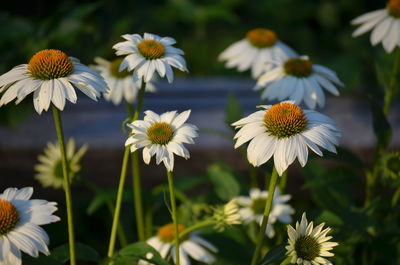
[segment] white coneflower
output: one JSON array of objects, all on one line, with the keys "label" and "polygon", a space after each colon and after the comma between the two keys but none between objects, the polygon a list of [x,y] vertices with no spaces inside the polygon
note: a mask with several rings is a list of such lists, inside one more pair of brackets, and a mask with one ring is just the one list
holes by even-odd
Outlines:
[{"label": "white coneflower", "polygon": [[[58,189],[63,187],[63,180],[62,161],[60,149],[58,143],[54,143],[48,142],[43,154],[39,155],[38,159],[40,163],[35,166],[35,170],[37,173],[34,177],[45,187],[50,187]],[[80,164],[81,159],[88,149],[88,145],[83,145],[79,150],[75,151],[75,141],[71,138],[68,142],[66,146],[66,152],[69,170],[69,174],[70,182],[76,175],[81,169]]]},{"label": "white coneflower", "polygon": [[291,101],[287,101],[272,105],[266,105],[260,106],[263,110],[258,111],[232,124],[235,128],[240,129],[233,138],[236,139],[235,149],[250,140],[247,150],[247,157],[249,162],[255,166],[259,166],[265,163],[274,155],[274,166],[280,176],[297,157],[302,167],[305,166],[308,158],[308,147],[314,152],[322,157],[322,152],[318,146],[320,146],[332,152],[336,152],[335,145],[338,145],[338,139],[340,132],[336,126],[334,121],[328,117],[313,110],[303,110]]},{"label": "white coneflower", "polygon": [[239,208],[235,198],[229,201],[229,202],[222,206],[217,208],[214,210],[213,219],[214,219],[216,223],[215,227],[217,231],[221,231],[225,230],[225,228],[242,223],[241,219],[241,215],[239,213]]},{"label": "white coneflower", "polygon": [[28,187],[23,189],[10,188],[6,189],[0,196],[0,265],[21,265],[21,251],[31,256],[37,257],[40,251],[48,256],[50,254],[47,246],[49,242],[49,238],[46,232],[40,226],[61,220],[53,214],[57,209],[55,202],[49,202],[45,200],[30,200],[34,188]]},{"label": "white coneflower", "polygon": [[152,79],[155,72],[158,72],[159,76],[162,77],[166,76],[169,82],[172,83],[173,79],[173,72],[171,66],[177,68],[182,71],[187,72],[186,63],[182,56],[185,52],[172,46],[176,42],[173,38],[167,37],[161,37],[157,35],[148,33],[144,33],[143,38],[138,34],[126,34],[122,36],[126,41],[115,44],[113,47],[116,51],[116,55],[126,55],[119,68],[120,71],[127,69],[133,72],[133,76],[134,80],[140,80],[143,78],[144,82],[148,82]]},{"label": "white coneflower", "polygon": [[[239,213],[246,224],[253,221],[258,222],[256,223],[261,224],[263,219],[264,211],[268,195],[268,191],[262,191],[257,188],[252,188],[249,193],[250,196],[240,196],[236,199],[237,203],[241,206]],[[284,224],[288,224],[292,222],[292,218],[291,215],[294,214],[294,210],[287,202],[290,200],[291,196],[287,194],[281,196],[279,188],[275,188],[274,197],[272,203],[272,208],[270,213],[267,227],[265,232],[268,237],[271,238],[275,235],[275,231],[273,226],[277,220]]]},{"label": "white coneflower", "polygon": [[[218,252],[217,248],[213,245],[193,232],[179,239],[181,243],[179,247],[180,251],[180,255],[179,257],[181,265],[191,265],[190,257],[195,260],[206,264],[210,264],[214,263],[215,259],[213,255],[209,252]],[[169,253],[173,258],[174,262],[176,261],[175,252],[175,246],[172,244],[176,236],[173,224],[168,224],[163,226],[158,230],[157,235],[148,239],[147,243],[158,251],[163,258],[167,258]],[[179,232],[182,233],[186,228],[185,226],[180,224],[179,227]],[[151,264],[142,260],[138,263],[141,265]]]},{"label": "white coneflower", "polygon": [[277,61],[268,63],[274,65],[273,69],[260,76],[255,87],[255,90],[263,90],[261,97],[263,99],[275,100],[276,99],[280,101],[287,99],[293,100],[296,104],[300,104],[303,100],[309,108],[314,109],[317,104],[322,108],[325,104],[325,96],[323,90],[325,89],[334,95],[339,95],[339,92],[335,86],[344,86],[344,84],[340,81],[335,72],[323,66],[312,63],[310,59],[306,56],[302,56],[298,57],[287,58],[281,61]]},{"label": "white coneflower", "polygon": [[64,109],[66,99],[75,104],[78,99],[74,88],[77,88],[93,100],[97,100],[100,95],[108,90],[108,88],[102,77],[94,70],[80,63],[78,59],[69,56],[60,50],[51,49],[47,49],[38,52],[31,58],[28,64],[18,65],[8,72],[0,76],[0,93],[5,92],[0,100],[0,106],[8,103],[15,99],[17,104],[21,102],[28,94],[33,93],[33,102],[36,111],[41,114],[43,110],[47,111],[51,103],[60,110]]},{"label": "white coneflower", "polygon": [[185,123],[189,116],[191,111],[188,110],[178,114],[177,111],[166,112],[160,115],[159,115],[149,110],[144,112],[145,114],[144,120],[137,120],[127,125],[132,129],[132,134],[125,143],[126,146],[130,146],[131,153],[142,147],[143,149],[143,159],[146,164],[149,164],[152,156],[155,155],[157,164],[163,162],[168,171],[173,171],[174,163],[174,154],[188,159],[190,155],[189,151],[185,148],[184,143],[190,144],[194,143],[193,138],[198,136],[197,132],[198,128],[194,125]]},{"label": "white coneflower", "polygon": [[388,53],[392,52],[395,47],[400,45],[400,0],[389,0],[387,4],[386,8],[366,13],[358,17],[350,22],[354,25],[360,25],[357,30],[353,32],[353,37],[359,36],[365,33],[370,30],[372,30],[372,33],[370,37],[371,44],[375,46],[379,43],[382,42],[384,48]]},{"label": "white coneflower", "polygon": [[[92,67],[101,73],[103,77],[110,88],[110,90],[102,95],[107,101],[111,101],[115,105],[119,105],[123,99],[130,103],[134,103],[136,100],[138,92],[141,87],[141,81],[139,80],[134,81],[132,78],[132,74],[126,70],[120,72],[119,69],[121,63],[123,59],[122,58],[118,58],[112,61],[111,62],[97,56],[94,61],[98,64]],[[147,92],[156,92],[156,88],[151,81],[147,83],[145,88]]]},{"label": "white coneflower", "polygon": [[230,46],[220,54],[219,59],[221,61],[226,61],[226,68],[232,68],[237,67],[238,71],[242,72],[251,68],[252,77],[256,78],[264,71],[271,69],[271,65],[265,65],[266,62],[273,60],[278,60],[290,56],[294,56],[297,54],[284,43],[278,40],[276,33],[270,29],[260,28],[256,28],[247,32],[246,38],[235,43]]},{"label": "white coneflower", "polygon": [[332,248],[338,245],[338,243],[329,241],[332,237],[327,235],[331,229],[327,228],[323,229],[324,223],[314,227],[313,222],[308,223],[304,212],[300,224],[296,221],[296,230],[289,224],[287,228],[289,238],[288,241],[289,245],[286,247],[287,251],[286,255],[291,256],[291,263],[296,264],[313,265],[317,265],[321,264],[326,265],[333,265],[326,257],[334,256],[334,254],[330,252]]}]

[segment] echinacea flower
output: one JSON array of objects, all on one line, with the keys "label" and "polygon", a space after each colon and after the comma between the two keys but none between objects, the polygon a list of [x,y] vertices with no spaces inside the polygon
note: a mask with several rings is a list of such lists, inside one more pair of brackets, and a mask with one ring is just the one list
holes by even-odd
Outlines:
[{"label": "echinacea flower", "polygon": [[389,0],[387,3],[386,8],[373,11],[362,15],[352,20],[351,24],[360,26],[353,32],[352,36],[355,37],[359,36],[371,30],[370,41],[373,46],[377,45],[381,41],[386,52],[391,53],[396,46],[400,46],[400,0]]},{"label": "echinacea flower", "polygon": [[281,61],[276,61],[268,63],[274,65],[273,69],[260,76],[254,89],[257,90],[263,90],[261,96],[262,99],[274,100],[276,99],[280,101],[287,99],[293,100],[296,104],[300,104],[303,100],[309,108],[314,109],[317,104],[322,108],[325,104],[325,96],[323,90],[325,89],[334,95],[339,95],[339,92],[335,86],[344,86],[344,84],[340,81],[335,72],[323,66],[315,64],[306,56],[297,57],[287,58]]},{"label": "echinacea flower", "polygon": [[263,109],[256,112],[232,124],[236,129],[240,129],[233,138],[236,139],[235,149],[250,140],[247,150],[247,157],[249,162],[254,166],[259,166],[265,163],[274,155],[274,166],[280,176],[297,157],[302,167],[304,167],[308,158],[308,148],[322,157],[322,152],[318,146],[320,146],[331,152],[336,153],[335,145],[338,145],[338,139],[340,132],[336,126],[334,121],[328,117],[313,110],[303,110],[291,101],[286,101],[273,105],[266,105],[258,106]]},{"label": "echinacea flower", "polygon": [[[268,195],[268,191],[262,191],[257,188],[252,188],[249,193],[250,196],[239,196],[236,200],[241,209],[240,208],[239,213],[246,224],[254,221],[261,225],[264,213],[264,211]],[[281,195],[279,188],[275,188],[274,197],[272,203],[272,208],[269,217],[267,227],[265,232],[268,237],[271,238],[275,235],[275,231],[273,226],[277,220],[282,223],[287,224],[291,223],[292,219],[291,215],[294,214],[294,210],[287,202],[290,200],[291,196],[287,194]]]},{"label": "echinacea flower", "polygon": [[69,56],[60,50],[50,49],[46,49],[36,53],[30,60],[28,64],[22,64],[15,67],[8,72],[0,76],[0,93],[5,92],[0,100],[0,106],[7,104],[16,98],[16,104],[19,104],[28,94],[33,93],[33,99],[34,107],[37,113],[41,114],[43,110],[47,111],[51,103],[60,110],[64,109],[66,99],[73,103],[77,102],[76,88],[92,99],[97,101],[97,99],[100,95],[108,90],[107,85],[99,74],[90,68],[80,63],[78,59]]},{"label": "echinacea flower", "polygon": [[289,245],[286,247],[287,251],[286,255],[291,257],[291,264],[318,265],[320,264],[325,265],[333,265],[326,257],[334,256],[334,254],[330,252],[338,243],[329,241],[333,236],[326,236],[330,232],[331,228],[327,228],[323,229],[324,223],[314,227],[313,222],[308,223],[305,212],[303,213],[300,225],[297,221],[295,230],[290,224],[287,228],[289,238],[288,241]]},{"label": "echinacea flower", "polygon": [[275,32],[269,29],[261,28],[256,28],[247,32],[246,38],[234,43],[222,52],[219,56],[219,61],[226,61],[226,68],[232,68],[237,67],[238,71],[241,72],[245,71],[251,68],[252,77],[255,78],[259,77],[263,71],[267,71],[271,69],[271,65],[265,65],[266,62],[273,60],[278,60],[290,56],[295,56],[296,54],[291,48],[279,40]]},{"label": "echinacea flower", "polygon": [[47,246],[49,242],[49,238],[46,232],[39,226],[59,221],[59,217],[52,214],[57,210],[56,202],[49,202],[45,200],[30,200],[33,192],[33,188],[27,187],[22,189],[8,188],[0,195],[0,265],[21,265],[21,251],[33,257],[38,257],[40,251],[48,256],[50,254]]},{"label": "echinacea flower", "polygon": [[[215,259],[213,255],[209,252],[218,252],[217,248],[213,245],[199,236],[194,232],[192,232],[180,239],[180,244],[179,248],[180,252],[180,256],[179,257],[181,265],[191,265],[190,257],[194,260],[207,264],[211,264],[214,263]],[[158,230],[157,235],[148,239],[147,243],[158,251],[163,258],[167,258],[169,253],[173,258],[174,262],[176,261],[175,250],[175,245],[173,245],[173,241],[175,240],[176,236],[173,224],[168,224],[163,226]],[[179,226],[179,232],[182,232],[187,228],[181,224]],[[141,265],[146,265],[150,263],[142,260],[138,263]]]},{"label": "echinacea flower", "polygon": [[214,209],[213,219],[214,219],[216,223],[215,227],[217,231],[221,232],[225,230],[225,228],[242,223],[241,219],[241,215],[239,213],[239,208],[235,198],[229,201],[229,202],[222,206]]},{"label": "echinacea flower", "polygon": [[159,115],[149,110],[144,112],[145,114],[144,120],[137,120],[126,125],[132,129],[132,135],[125,141],[125,146],[130,146],[131,152],[135,152],[138,148],[143,148],[143,159],[146,164],[149,164],[152,156],[155,155],[157,164],[163,162],[168,171],[173,171],[174,163],[174,154],[188,159],[190,156],[189,151],[185,148],[184,143],[190,144],[194,143],[193,138],[198,136],[197,132],[198,128],[194,125],[185,123],[191,113],[190,109],[179,114],[175,111],[166,112],[160,115]]},{"label": "echinacea flower", "polygon": [[155,72],[158,72],[159,76],[162,77],[166,76],[170,84],[173,80],[173,72],[171,66],[187,73],[186,63],[183,57],[184,53],[183,51],[172,46],[176,42],[173,38],[167,37],[161,37],[157,35],[148,33],[144,33],[143,38],[138,34],[126,34],[121,36],[127,41],[117,43],[113,47],[116,51],[116,55],[126,55],[126,56],[121,63],[119,70],[121,71],[125,69],[132,71],[134,80],[142,80],[147,83],[152,79]]},{"label": "echinacea flower", "polygon": [[[51,187],[57,189],[63,188],[63,182],[62,159],[60,149],[58,143],[54,143],[48,142],[43,154],[39,155],[38,159],[40,163],[35,166],[35,170],[37,173],[35,177],[42,185],[44,187]],[[80,163],[81,159],[88,149],[88,145],[83,145],[79,150],[75,151],[75,141],[71,138],[68,142],[66,146],[66,152],[68,164],[70,182],[77,174],[81,170]]]},{"label": "echinacea flower", "polygon": [[[141,81],[139,80],[134,81],[132,78],[132,74],[126,70],[120,72],[119,69],[121,63],[123,59],[122,58],[118,58],[112,61],[108,61],[100,57],[96,57],[94,61],[98,64],[92,67],[100,72],[100,73],[105,80],[108,85],[110,90],[103,94],[104,98],[108,101],[110,101],[115,105],[119,105],[123,99],[129,103],[134,103],[136,100],[138,92],[141,87]],[[145,90],[149,92],[154,92],[157,90],[151,81],[146,84]]]}]

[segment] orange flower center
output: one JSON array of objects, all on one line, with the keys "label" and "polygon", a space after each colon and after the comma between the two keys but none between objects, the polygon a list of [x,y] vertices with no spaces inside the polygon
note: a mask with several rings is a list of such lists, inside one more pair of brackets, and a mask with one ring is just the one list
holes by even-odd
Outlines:
[{"label": "orange flower center", "polygon": [[286,73],[286,74],[298,77],[305,77],[309,76],[312,72],[312,63],[311,61],[307,59],[297,58],[289,58],[284,64],[284,69]]},{"label": "orange flower center", "polygon": [[74,69],[73,63],[69,57],[63,52],[59,50],[51,49],[46,49],[36,53],[30,60],[28,65],[28,69],[30,74],[34,79],[45,80],[50,80],[68,76],[73,73]]},{"label": "orange flower center", "polygon": [[388,11],[390,15],[396,18],[400,18],[400,0],[389,0],[387,4]]},{"label": "orange flower center", "polygon": [[4,200],[0,200],[0,234],[1,236],[6,234],[15,228],[20,218],[17,210],[13,204],[8,201]]},{"label": "orange flower center", "polygon": [[119,69],[120,66],[122,61],[123,61],[123,58],[118,58],[111,62],[111,63],[109,67],[109,71],[112,76],[118,79],[121,79],[130,76],[130,72],[125,69],[124,70],[120,72]]},{"label": "orange flower center", "polygon": [[294,104],[286,102],[282,103],[276,104],[266,111],[264,118],[265,125],[269,134],[279,138],[285,138],[293,136],[303,131],[306,127],[308,123],[307,119],[303,112],[301,108]]},{"label": "orange flower center", "polygon": [[158,144],[162,145],[166,144],[172,139],[174,132],[172,127],[170,124],[163,122],[157,122],[148,128],[147,133],[148,138],[151,140],[153,144]]},{"label": "orange flower center", "polygon": [[[157,236],[164,242],[171,242],[175,240],[176,235],[173,223],[162,226],[159,230],[158,229]],[[178,228],[179,233],[182,233],[186,228],[184,225],[180,224],[179,223]],[[181,238],[181,241],[183,241],[187,239],[189,235],[187,235],[183,238]]]},{"label": "orange flower center", "polygon": [[138,49],[142,56],[149,60],[161,58],[165,53],[165,49],[163,45],[161,43],[154,40],[143,40],[137,45]]},{"label": "orange flower center", "polygon": [[258,48],[261,48],[270,47],[274,45],[277,39],[277,37],[276,33],[268,29],[261,28],[257,28],[251,30],[247,32],[246,37],[249,42],[254,46]]}]

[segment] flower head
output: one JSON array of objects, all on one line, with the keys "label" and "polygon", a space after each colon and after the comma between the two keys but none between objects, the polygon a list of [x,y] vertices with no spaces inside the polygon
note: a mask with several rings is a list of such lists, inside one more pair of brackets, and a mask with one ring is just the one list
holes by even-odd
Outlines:
[{"label": "flower head", "polygon": [[[119,68],[123,59],[124,58],[118,58],[112,61],[108,61],[104,59],[98,57],[95,58],[96,66],[93,66],[93,68],[100,72],[100,73],[110,88],[110,90],[103,94],[105,99],[112,102],[115,105],[119,105],[122,99],[130,103],[134,103],[137,97],[138,92],[141,87],[141,80],[132,80],[132,73],[126,70],[126,69],[120,72]],[[157,90],[151,81],[146,84],[146,91],[150,92],[154,92]]]},{"label": "flower head", "polygon": [[0,76],[0,93],[5,92],[0,100],[0,106],[7,104],[16,98],[16,104],[20,103],[26,96],[33,92],[33,100],[35,109],[40,115],[44,109],[46,112],[52,102],[58,109],[63,110],[65,105],[66,99],[75,104],[78,99],[74,88],[77,88],[93,100],[97,100],[101,93],[107,92],[108,88],[102,77],[97,72],[82,64],[76,58],[70,57],[60,50],[51,49],[47,49],[38,52],[31,58],[28,64],[22,64],[15,67],[8,72]]},{"label": "flower head", "polygon": [[[189,257],[193,259],[201,262],[207,264],[212,264],[215,260],[214,256],[209,251],[216,252],[218,251],[216,247],[193,232],[191,232],[186,236],[180,239],[180,244],[179,248],[180,252],[180,264],[184,264],[189,265],[191,264]],[[173,224],[168,224],[163,226],[158,230],[157,235],[147,240],[147,243],[158,251],[163,258],[167,257],[168,253],[170,253],[174,260],[176,259],[175,254],[175,246],[172,244],[176,236]],[[180,224],[179,227],[179,231],[182,232],[187,228],[185,226]],[[142,260],[138,263],[141,265],[146,265],[150,263]]]},{"label": "flower head", "polygon": [[386,8],[373,11],[362,15],[352,20],[351,24],[360,26],[353,32],[352,36],[355,37],[359,36],[371,30],[373,31],[370,37],[370,43],[374,46],[381,42],[386,52],[391,53],[396,46],[400,46],[400,0],[389,0],[387,3]]},{"label": "flower head", "polygon": [[233,225],[241,224],[241,216],[239,213],[239,208],[237,204],[236,199],[233,199],[229,201],[229,202],[222,206],[214,209],[213,219],[217,222],[216,223],[215,227],[217,231],[221,231],[226,230],[224,229]]},{"label": "flower head", "polygon": [[49,241],[48,235],[40,226],[61,220],[56,216],[52,215],[57,209],[55,202],[48,202],[44,200],[30,200],[34,188],[29,187],[21,189],[11,188],[6,189],[0,196],[0,264],[9,265],[22,265],[20,250],[31,256],[35,257],[39,256],[39,252],[49,255],[48,245]]},{"label": "flower head", "polygon": [[[236,201],[241,208],[239,211],[242,219],[245,223],[249,223],[255,221],[261,225],[263,217],[265,207],[268,195],[268,191],[262,191],[257,188],[252,188],[249,193],[250,196],[242,196],[238,197]],[[271,238],[275,235],[275,231],[273,226],[277,220],[282,223],[287,224],[292,222],[292,218],[291,215],[294,214],[294,210],[288,203],[291,197],[291,196],[287,194],[281,195],[279,188],[275,188],[274,197],[272,203],[272,207],[268,221],[267,227],[265,232],[268,237]]]},{"label": "flower head", "polygon": [[[63,188],[63,182],[62,159],[60,149],[58,143],[54,143],[48,142],[43,154],[39,155],[38,159],[40,163],[35,166],[35,170],[37,173],[35,177],[42,185],[44,187],[51,187],[57,189]],[[75,151],[75,141],[71,138],[68,142],[66,146],[66,151],[69,171],[70,177],[69,175],[70,181],[78,174],[81,168],[80,163],[81,159],[88,149],[87,145],[82,146],[79,150]]]},{"label": "flower head", "polygon": [[232,68],[237,67],[238,71],[242,72],[251,68],[252,75],[253,79],[259,77],[263,71],[271,70],[271,65],[265,66],[265,63],[271,60],[278,60],[284,57],[291,56],[295,56],[296,54],[293,50],[279,40],[275,32],[269,29],[261,28],[251,29],[247,34],[245,38],[235,43],[230,46],[220,54],[219,59],[221,61],[226,61],[226,68]]},{"label": "flower head", "polygon": [[300,224],[296,221],[296,230],[289,224],[287,228],[289,238],[288,241],[289,245],[286,247],[288,256],[291,257],[291,263],[295,264],[314,265],[324,264],[325,265],[331,265],[332,263],[324,257],[330,257],[334,255],[331,251],[333,247],[338,245],[338,243],[329,241],[332,237],[327,235],[331,229],[327,228],[323,229],[324,223],[314,227],[313,222],[308,223],[304,212]]},{"label": "flower head", "polygon": [[335,122],[328,117],[313,110],[304,110],[299,107],[292,101],[286,101],[273,105],[266,105],[260,106],[263,110],[258,111],[232,124],[235,128],[239,130],[234,137],[236,140],[235,149],[250,140],[247,150],[247,157],[250,163],[255,166],[259,166],[265,163],[274,155],[274,166],[280,176],[297,157],[301,165],[305,167],[308,157],[308,147],[322,157],[322,153],[318,146],[320,146],[332,152],[336,152],[335,145],[339,145],[337,139],[340,135],[340,130],[336,127]]},{"label": "flower head", "polygon": [[272,70],[266,72],[260,76],[254,89],[257,90],[262,90],[261,99],[277,100],[292,99],[296,104],[300,104],[303,100],[309,108],[314,109],[318,105],[323,108],[325,101],[324,89],[337,96],[339,92],[336,87],[344,85],[333,71],[323,66],[315,64],[306,56],[299,57],[293,57],[278,61],[272,61],[267,64],[273,64]]},{"label": "flower head", "polygon": [[146,164],[149,164],[152,156],[156,154],[156,163],[159,164],[163,162],[168,171],[173,171],[174,163],[174,154],[188,159],[190,156],[189,151],[185,148],[184,143],[190,144],[194,143],[193,138],[197,137],[197,127],[191,124],[185,123],[191,113],[190,109],[179,114],[175,111],[167,112],[159,115],[149,110],[144,112],[145,114],[144,120],[137,120],[128,125],[132,130],[132,134],[125,143],[126,146],[130,146],[131,152],[135,152],[138,149],[143,147],[143,159]]},{"label": "flower head", "polygon": [[183,51],[172,46],[176,42],[173,38],[167,37],[161,37],[157,35],[148,33],[144,33],[143,37],[137,34],[126,34],[122,36],[126,41],[115,44],[113,47],[116,51],[116,55],[126,55],[119,68],[120,71],[127,69],[133,72],[133,76],[134,80],[140,80],[143,78],[144,82],[148,82],[152,79],[155,72],[158,72],[159,76],[162,77],[166,76],[169,82],[172,83],[173,79],[173,72],[171,66],[177,68],[182,71],[187,72],[186,63],[183,57],[184,53]]}]

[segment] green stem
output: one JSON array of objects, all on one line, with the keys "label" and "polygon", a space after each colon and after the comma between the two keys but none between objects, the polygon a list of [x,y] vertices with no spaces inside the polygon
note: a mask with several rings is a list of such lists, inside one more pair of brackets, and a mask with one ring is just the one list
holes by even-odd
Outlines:
[{"label": "green stem", "polygon": [[279,186],[281,194],[283,194],[285,191],[287,183],[287,169],[286,172],[285,170],[280,178]]},{"label": "green stem", "polygon": [[393,99],[395,95],[397,83],[399,78],[400,70],[400,48],[397,48],[397,52],[396,57],[394,62],[391,76],[389,84],[385,94],[383,111],[386,116],[388,115],[392,102]]},{"label": "green stem", "polygon": [[264,211],[263,219],[262,222],[258,237],[257,242],[256,248],[253,254],[251,265],[255,265],[258,263],[260,256],[266,229],[268,222],[270,212],[272,207],[272,203],[274,195],[276,184],[277,184],[278,174],[274,166],[271,177],[271,179],[269,184],[268,195]]},{"label": "green stem", "polygon": [[213,220],[207,220],[202,222],[201,222],[189,227],[182,231],[179,235],[179,239],[181,239],[185,237],[187,235],[193,231],[209,226],[214,225],[217,223]]},{"label": "green stem", "polygon": [[[119,220],[121,209],[123,193],[126,177],[128,163],[130,150],[130,146],[126,146],[124,152],[122,164],[119,184],[118,189],[116,202],[114,215],[111,232],[109,245],[108,252],[108,257],[112,257],[114,253],[116,237]],[[143,81],[140,89],[138,102],[136,110],[134,116],[132,120],[133,121],[137,120],[139,116],[139,112],[142,106],[144,94],[146,83]]]},{"label": "green stem", "polygon": [[69,171],[67,158],[63,131],[61,118],[59,110],[54,106],[52,106],[53,115],[57,134],[60,149],[62,160],[63,179],[63,183],[65,194],[67,211],[68,231],[69,239],[70,265],[76,265],[75,246],[74,226],[73,221],[73,207],[71,193],[69,178]]},{"label": "green stem", "polygon": [[172,212],[171,213],[174,226],[175,234],[176,259],[175,264],[178,265],[180,264],[179,246],[180,242],[179,227],[177,211],[176,206],[175,196],[175,192],[173,180],[173,176],[171,171],[167,170],[168,181],[170,197],[171,207]]}]

